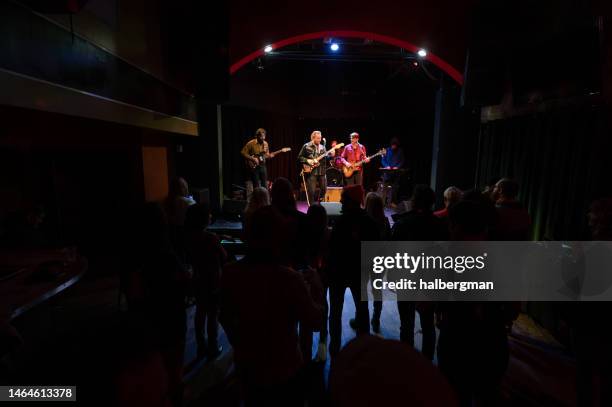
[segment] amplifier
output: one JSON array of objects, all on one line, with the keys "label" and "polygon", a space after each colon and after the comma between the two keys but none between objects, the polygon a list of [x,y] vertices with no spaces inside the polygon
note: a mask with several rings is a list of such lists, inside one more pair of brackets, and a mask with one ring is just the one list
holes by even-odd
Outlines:
[{"label": "amplifier", "polygon": [[324,199],[325,202],[340,202],[341,195],[343,188],[341,187],[327,187],[326,192]]},{"label": "amplifier", "polygon": [[322,202],[320,203],[326,210],[327,214],[329,218],[332,218],[337,217],[341,215],[341,210],[342,206],[341,203],[337,202]]}]

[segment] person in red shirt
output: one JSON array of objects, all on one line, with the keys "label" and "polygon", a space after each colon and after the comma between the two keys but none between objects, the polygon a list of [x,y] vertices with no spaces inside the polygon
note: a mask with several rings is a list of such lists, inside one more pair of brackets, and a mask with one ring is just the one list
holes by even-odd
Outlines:
[{"label": "person in red shirt", "polygon": [[351,185],[355,184],[362,185],[363,183],[362,169],[360,166],[356,166],[356,163],[367,159],[366,147],[359,143],[359,134],[355,132],[350,134],[351,144],[345,147],[341,156],[342,164],[347,167],[354,167],[355,171],[351,177],[345,177],[345,185]]}]

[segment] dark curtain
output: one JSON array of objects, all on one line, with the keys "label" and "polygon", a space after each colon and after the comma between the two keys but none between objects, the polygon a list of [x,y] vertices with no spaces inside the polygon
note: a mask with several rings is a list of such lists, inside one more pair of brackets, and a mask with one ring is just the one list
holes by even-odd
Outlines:
[{"label": "dark curtain", "polygon": [[528,209],[534,223],[533,238],[539,240],[581,239],[587,237],[587,215],[589,203],[609,192],[609,143],[604,136],[604,113],[602,107],[582,106],[485,123],[481,126],[477,175],[477,185],[484,187],[491,179],[507,176],[515,178],[520,184],[519,198]]}]

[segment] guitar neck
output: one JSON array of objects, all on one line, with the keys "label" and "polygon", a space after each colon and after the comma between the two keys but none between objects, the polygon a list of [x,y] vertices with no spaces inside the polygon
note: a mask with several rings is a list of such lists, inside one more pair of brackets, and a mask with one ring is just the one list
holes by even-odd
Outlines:
[{"label": "guitar neck", "polygon": [[358,162],[357,166],[360,166],[366,163],[367,161],[372,159],[378,156],[381,156],[382,154],[382,152],[379,152],[375,154],[371,156],[370,156],[363,160],[359,162]]},{"label": "guitar neck", "polygon": [[314,160],[318,162],[322,159],[324,158],[334,150],[334,148],[331,149],[327,151],[323,154],[318,157],[317,156]]}]

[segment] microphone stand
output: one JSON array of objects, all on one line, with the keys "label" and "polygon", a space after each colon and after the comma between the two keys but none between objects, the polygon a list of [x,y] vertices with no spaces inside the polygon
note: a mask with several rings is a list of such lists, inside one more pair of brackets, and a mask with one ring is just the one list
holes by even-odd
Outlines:
[{"label": "microphone stand", "polygon": [[303,184],[304,186],[307,203],[308,206],[310,206],[309,196],[307,187],[304,174],[304,169],[302,169],[300,174],[302,178]]}]

